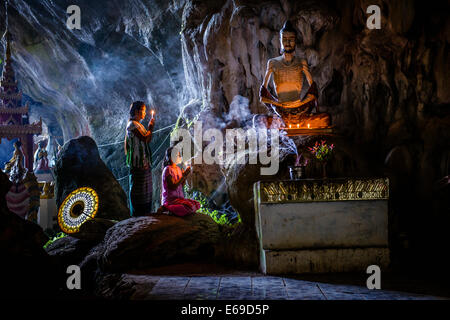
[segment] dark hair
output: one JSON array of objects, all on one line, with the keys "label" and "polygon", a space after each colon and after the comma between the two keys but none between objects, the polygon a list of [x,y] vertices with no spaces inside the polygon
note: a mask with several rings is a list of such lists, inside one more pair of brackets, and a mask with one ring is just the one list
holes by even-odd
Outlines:
[{"label": "dark hair", "polygon": [[137,111],[142,108],[146,104],[142,101],[134,101],[130,106],[130,117],[134,117],[136,112]]},{"label": "dark hair", "polygon": [[172,151],[174,147],[175,146],[170,146],[166,151],[163,162],[163,167],[165,167],[173,164],[172,158],[171,157]]},{"label": "dark hair", "polygon": [[288,19],[284,24],[281,30],[280,31],[280,35],[285,32],[291,32],[297,35],[297,32],[290,21]]},{"label": "dark hair", "polygon": [[16,140],[18,141],[14,142],[14,145],[18,146],[16,147],[19,148],[23,145],[22,144],[20,140]]}]

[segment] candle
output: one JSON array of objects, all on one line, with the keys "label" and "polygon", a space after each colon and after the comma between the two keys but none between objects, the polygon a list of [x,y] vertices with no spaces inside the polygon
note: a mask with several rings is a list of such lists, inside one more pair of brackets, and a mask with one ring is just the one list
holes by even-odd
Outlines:
[{"label": "candle", "polygon": [[297,124],[297,128],[299,128],[299,124]]},{"label": "candle", "polygon": [[292,126],[290,123],[289,126],[290,130]]},{"label": "candle", "polygon": [[310,128],[310,124],[309,123],[307,124],[308,130]]}]

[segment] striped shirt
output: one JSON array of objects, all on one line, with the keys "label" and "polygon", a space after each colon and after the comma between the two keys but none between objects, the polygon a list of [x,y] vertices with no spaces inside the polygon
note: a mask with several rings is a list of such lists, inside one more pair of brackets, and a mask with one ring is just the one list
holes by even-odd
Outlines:
[{"label": "striped shirt", "polygon": [[126,130],[126,161],[127,165],[131,168],[147,168],[151,166],[151,153],[149,145],[146,141],[140,139],[133,131],[137,129],[143,132],[147,131],[143,125],[139,122],[134,120],[129,120]]}]

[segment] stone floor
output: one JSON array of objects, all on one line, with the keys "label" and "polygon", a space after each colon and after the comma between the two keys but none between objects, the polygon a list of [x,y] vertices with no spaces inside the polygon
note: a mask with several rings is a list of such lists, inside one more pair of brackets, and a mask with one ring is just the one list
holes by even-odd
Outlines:
[{"label": "stone floor", "polygon": [[132,285],[135,289],[131,299],[160,300],[181,300],[185,299],[200,300],[327,300],[426,300],[447,299],[440,297],[395,291],[379,290],[370,290],[362,286],[334,284],[311,281],[299,280],[285,277],[265,276],[260,275],[248,276],[219,275],[215,276],[172,276],[123,274],[122,281]]}]

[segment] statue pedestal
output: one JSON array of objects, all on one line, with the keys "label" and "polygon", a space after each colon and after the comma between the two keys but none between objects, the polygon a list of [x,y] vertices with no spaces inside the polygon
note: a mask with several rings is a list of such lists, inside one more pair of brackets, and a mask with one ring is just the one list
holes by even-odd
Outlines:
[{"label": "statue pedestal", "polygon": [[326,128],[297,128],[293,127],[289,128],[290,127],[286,128],[282,128],[287,132],[287,136],[302,136],[323,135],[333,135],[335,134],[332,127]]},{"label": "statue pedestal", "polygon": [[334,179],[322,180],[307,179],[291,181],[268,181],[254,183],[254,192],[256,211],[256,226],[260,251],[260,269],[265,274],[348,272],[354,271],[365,272],[367,267],[374,264],[383,269],[389,265],[388,232],[388,179]]},{"label": "statue pedestal", "polygon": [[38,216],[38,223],[42,228],[44,230],[48,229],[52,229],[54,224],[56,220],[54,222],[54,218],[56,219],[57,214],[56,199],[54,198],[49,199],[45,199],[41,198],[40,201],[40,206]]}]

